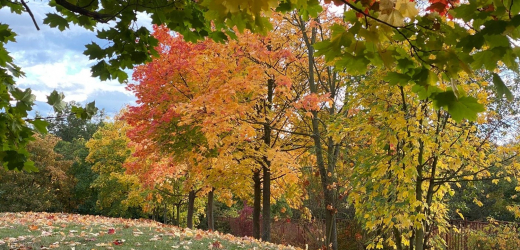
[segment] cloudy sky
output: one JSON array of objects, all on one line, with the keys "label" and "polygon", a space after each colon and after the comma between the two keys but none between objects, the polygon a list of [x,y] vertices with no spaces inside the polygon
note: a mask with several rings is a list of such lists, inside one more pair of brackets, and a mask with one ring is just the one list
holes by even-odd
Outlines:
[{"label": "cloudy sky", "polygon": [[[35,109],[45,115],[51,111],[51,107],[45,103],[47,95],[55,89],[59,92],[64,92],[67,101],[76,101],[84,104],[95,100],[97,108],[106,110],[109,115],[113,115],[126,105],[135,103],[135,97],[129,92],[125,90],[125,85],[120,84],[116,81],[108,81],[102,82],[98,79],[91,77],[90,68],[95,62],[89,60],[87,56],[83,55],[84,46],[92,41],[98,42],[101,47],[108,42],[98,40],[93,32],[72,25],[62,33],[57,28],[52,28],[42,23],[46,13],[55,12],[45,2],[37,1],[28,2],[41,31],[36,30],[31,18],[27,13],[20,15],[13,14],[6,8],[0,10],[0,23],[7,23],[16,34],[17,43],[8,43],[7,48],[17,65],[26,73],[26,77],[18,80],[19,88],[31,88],[37,97],[37,104]],[[147,23],[146,18],[142,18],[142,23]]]}]

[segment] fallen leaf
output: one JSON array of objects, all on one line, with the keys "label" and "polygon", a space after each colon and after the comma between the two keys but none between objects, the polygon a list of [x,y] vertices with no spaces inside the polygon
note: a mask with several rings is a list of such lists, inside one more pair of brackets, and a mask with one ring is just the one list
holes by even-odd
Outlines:
[{"label": "fallen leaf", "polygon": [[218,241],[214,241],[216,242],[212,243],[212,247],[215,248],[219,249],[222,248],[222,244]]}]

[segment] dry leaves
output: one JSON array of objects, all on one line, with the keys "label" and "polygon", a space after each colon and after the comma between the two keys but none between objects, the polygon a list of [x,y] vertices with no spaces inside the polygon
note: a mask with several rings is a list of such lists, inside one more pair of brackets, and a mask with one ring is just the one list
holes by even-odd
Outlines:
[{"label": "dry leaves", "polygon": [[[100,216],[54,213],[38,213],[28,212],[26,213],[0,213],[0,249],[18,250],[41,249],[84,249],[94,249],[98,250],[107,249],[148,249],[152,248],[165,249],[234,249],[296,249],[292,247],[281,246],[269,243],[261,242],[255,239],[247,237],[238,238],[228,234],[198,230],[184,229],[148,220],[133,220],[117,218],[109,218]],[[5,232],[9,232],[9,236],[5,237]]]}]

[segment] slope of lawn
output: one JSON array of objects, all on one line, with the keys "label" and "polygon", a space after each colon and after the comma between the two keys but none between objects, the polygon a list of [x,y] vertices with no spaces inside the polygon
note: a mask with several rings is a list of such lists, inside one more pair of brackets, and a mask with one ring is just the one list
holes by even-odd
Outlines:
[{"label": "slope of lawn", "polygon": [[96,216],[56,213],[38,213],[29,212],[25,213],[0,213],[0,249],[19,250],[40,249],[95,250],[110,249],[195,249],[293,249],[297,249],[293,247],[277,245],[261,242],[248,237],[238,238],[228,234],[224,235],[217,232],[212,232],[197,230],[184,229],[148,220],[134,220]]}]

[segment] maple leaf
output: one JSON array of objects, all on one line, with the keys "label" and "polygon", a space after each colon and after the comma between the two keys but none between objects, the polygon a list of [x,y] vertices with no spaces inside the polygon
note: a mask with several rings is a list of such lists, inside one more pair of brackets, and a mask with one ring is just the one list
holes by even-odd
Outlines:
[{"label": "maple leaf", "polygon": [[403,17],[407,17],[412,18],[416,17],[419,13],[415,6],[415,3],[408,0],[397,0],[395,8],[401,13]]},{"label": "maple leaf", "polygon": [[214,241],[216,242],[213,242],[211,246],[214,248],[219,249],[221,249],[223,247],[221,243],[218,241]]},{"label": "maple leaf", "polygon": [[388,14],[386,13],[379,16],[379,19],[390,24],[394,26],[403,26],[404,24],[404,18],[400,11],[395,10],[391,10]]},{"label": "maple leaf", "polygon": [[113,241],[113,244],[116,245],[122,245],[124,242],[124,240],[121,240],[117,239]]}]

